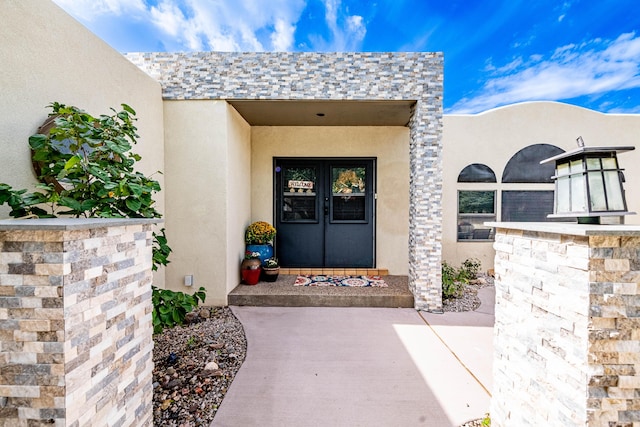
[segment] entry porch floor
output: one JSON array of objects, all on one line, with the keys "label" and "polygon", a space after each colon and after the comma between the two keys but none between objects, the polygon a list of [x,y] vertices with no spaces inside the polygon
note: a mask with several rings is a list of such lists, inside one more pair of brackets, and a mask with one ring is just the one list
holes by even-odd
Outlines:
[{"label": "entry porch floor", "polygon": [[389,287],[344,287],[328,286],[324,287],[308,286],[293,286],[298,274],[285,274],[281,273],[276,282],[260,282],[256,285],[249,285],[239,284],[228,296],[228,304],[234,306],[270,306],[293,307],[361,307],[414,308],[414,298],[408,287],[408,276],[381,275]]}]

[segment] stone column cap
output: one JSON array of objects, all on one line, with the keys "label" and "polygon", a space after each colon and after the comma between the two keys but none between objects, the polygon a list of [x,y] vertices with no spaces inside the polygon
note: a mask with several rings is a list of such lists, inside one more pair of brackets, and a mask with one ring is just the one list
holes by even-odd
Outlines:
[{"label": "stone column cap", "polygon": [[0,231],[15,230],[59,230],[64,231],[79,230],[108,227],[137,225],[142,224],[151,224],[162,223],[164,219],[156,218],[40,218],[36,219],[14,219],[0,220]]},{"label": "stone column cap", "polygon": [[485,222],[484,225],[498,229],[504,229],[559,234],[582,236],[640,236],[640,225],[626,225],[617,224],[613,225],[605,224],[599,225],[568,223],[538,222]]}]

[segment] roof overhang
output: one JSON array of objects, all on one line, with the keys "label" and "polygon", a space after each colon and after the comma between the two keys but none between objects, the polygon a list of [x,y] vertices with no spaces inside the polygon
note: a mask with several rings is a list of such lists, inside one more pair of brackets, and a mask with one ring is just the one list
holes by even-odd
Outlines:
[{"label": "roof overhang", "polygon": [[251,126],[407,126],[411,115],[411,110],[416,101],[410,100],[375,100],[370,101],[350,100],[238,100],[227,100]]}]

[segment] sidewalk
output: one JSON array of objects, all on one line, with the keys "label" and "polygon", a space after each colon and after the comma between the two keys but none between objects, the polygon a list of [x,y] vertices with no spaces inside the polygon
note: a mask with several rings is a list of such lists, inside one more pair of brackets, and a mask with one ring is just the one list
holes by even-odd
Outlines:
[{"label": "sidewalk", "polygon": [[247,358],[229,389],[212,425],[221,427],[248,426],[457,426],[469,420],[482,417],[489,410],[492,348],[492,312],[484,303],[479,311],[467,313],[428,314],[409,309],[374,308],[290,307],[231,307],[244,326],[248,344]]}]

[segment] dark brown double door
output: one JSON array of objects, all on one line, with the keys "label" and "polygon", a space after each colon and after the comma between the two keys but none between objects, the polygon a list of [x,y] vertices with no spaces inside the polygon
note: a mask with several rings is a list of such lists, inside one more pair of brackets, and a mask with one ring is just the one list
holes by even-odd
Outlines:
[{"label": "dark brown double door", "polygon": [[282,158],[275,160],[275,178],[276,188],[275,211],[277,232],[276,243],[277,255],[283,267],[375,267],[375,188],[375,159],[366,158],[314,159],[300,159]]}]

